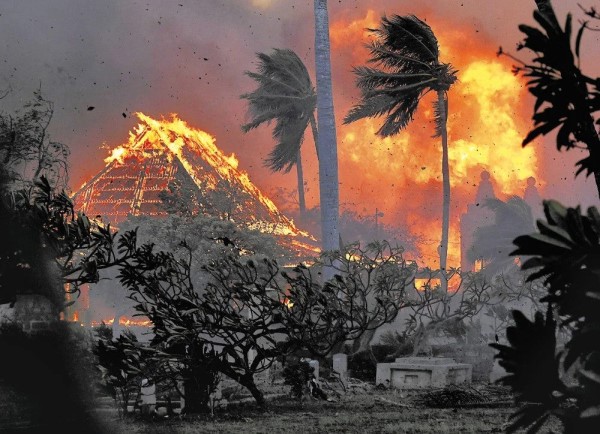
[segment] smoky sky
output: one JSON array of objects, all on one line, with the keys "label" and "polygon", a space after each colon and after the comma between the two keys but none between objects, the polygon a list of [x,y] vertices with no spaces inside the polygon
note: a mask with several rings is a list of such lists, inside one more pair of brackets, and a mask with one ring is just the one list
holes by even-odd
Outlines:
[{"label": "smoky sky", "polygon": [[[217,145],[227,153],[236,152],[241,166],[260,187],[269,190],[270,183],[294,187],[295,175],[269,175],[262,162],[273,144],[268,127],[244,135],[239,128],[246,119],[246,107],[238,96],[253,89],[254,84],[243,72],[255,69],[255,54],[275,48],[291,48],[302,58],[314,78],[313,2],[284,0],[101,0],[4,0],[0,5],[0,89],[11,88],[11,94],[0,102],[1,110],[12,111],[31,98],[35,89],[41,88],[44,96],[55,103],[55,115],[51,130],[52,138],[67,144],[71,147],[71,187],[75,190],[86,179],[100,170],[108,151],[101,146],[114,147],[126,141],[128,132],[138,123],[132,114],[138,110],[156,118],[176,113],[193,126],[204,130],[216,137]],[[441,0],[418,2],[403,0],[329,0],[330,24],[362,18],[370,8],[378,15],[411,13],[459,28],[470,37],[485,40],[493,51],[499,46],[513,49],[521,37],[517,27],[519,23],[533,23],[534,1],[512,0],[500,2],[493,0]],[[544,149],[541,162],[548,192],[570,204],[595,202],[593,181],[582,176],[574,180],[574,163],[582,154],[558,154],[550,140]],[[346,64],[347,53],[332,51],[334,102],[346,109],[359,97],[351,79],[351,64]],[[579,12],[577,1],[554,1],[557,12],[562,19],[567,11]],[[593,57],[599,34],[588,34],[583,47]],[[316,172],[309,169],[307,175],[309,188],[315,183]],[[339,125],[343,113],[335,111]],[[587,67],[599,70],[589,59]],[[347,50],[364,49],[358,45]]]}]

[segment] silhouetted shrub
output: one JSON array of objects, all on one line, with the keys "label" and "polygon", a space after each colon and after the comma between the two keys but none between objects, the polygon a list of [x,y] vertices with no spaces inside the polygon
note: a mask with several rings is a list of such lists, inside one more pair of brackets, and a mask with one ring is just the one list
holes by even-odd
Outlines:
[{"label": "silhouetted shrub", "polygon": [[348,359],[348,363],[349,375],[354,378],[369,382],[374,382],[376,374],[376,363],[369,351],[364,351],[351,355]]}]

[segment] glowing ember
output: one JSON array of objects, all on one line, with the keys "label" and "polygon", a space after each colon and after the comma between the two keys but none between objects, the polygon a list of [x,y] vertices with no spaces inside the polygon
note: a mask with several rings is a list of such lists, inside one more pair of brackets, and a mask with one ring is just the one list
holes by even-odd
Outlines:
[{"label": "glowing ember", "polygon": [[113,161],[117,161],[122,164],[124,158],[127,154],[127,150],[125,148],[121,147],[117,147],[111,151],[111,153],[110,157],[106,158],[104,161],[108,163]]},{"label": "glowing ember", "polygon": [[287,297],[286,296],[282,302],[288,309],[291,309],[294,305],[293,301]]}]

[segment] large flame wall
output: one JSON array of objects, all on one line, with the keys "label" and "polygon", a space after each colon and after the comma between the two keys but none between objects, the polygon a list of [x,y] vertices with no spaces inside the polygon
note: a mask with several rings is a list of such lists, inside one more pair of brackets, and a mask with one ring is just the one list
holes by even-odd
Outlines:
[{"label": "large flame wall", "polygon": [[[482,170],[489,170],[498,196],[523,195],[527,177],[537,176],[537,160],[533,147],[521,148],[521,142],[528,129],[531,106],[522,104],[526,94],[523,78],[512,74],[510,65],[497,58],[492,47],[484,42],[470,39],[459,29],[437,21],[429,21],[440,42],[441,61],[452,63],[458,71],[458,81],[449,93],[449,116],[448,123],[451,183],[452,189],[450,248],[449,259],[451,265],[459,266],[459,216],[473,200]],[[339,149],[342,190],[342,201],[368,213],[375,213],[375,207],[385,212],[384,222],[403,226],[420,239],[420,256],[428,264],[435,265],[441,232],[441,141],[433,138],[433,105],[435,94],[429,94],[421,103],[414,120],[406,130],[391,138],[379,138],[375,133],[381,124],[381,119],[369,119],[338,128]],[[331,30],[332,50],[337,61],[355,65],[365,64],[369,53],[364,46],[371,36],[363,29],[376,27],[380,17],[370,9],[362,19],[349,21],[334,21]],[[337,116],[341,119],[349,105],[356,101],[358,91],[340,91],[338,83]]]}]

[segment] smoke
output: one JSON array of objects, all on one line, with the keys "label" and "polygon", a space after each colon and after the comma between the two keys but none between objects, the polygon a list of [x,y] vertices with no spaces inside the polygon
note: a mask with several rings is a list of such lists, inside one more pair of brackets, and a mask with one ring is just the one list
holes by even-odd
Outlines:
[{"label": "smoke", "polygon": [[[12,87],[12,93],[2,104],[6,111],[22,105],[40,85],[46,98],[56,103],[52,137],[72,147],[71,186],[74,190],[102,168],[107,149],[124,143],[137,122],[131,114],[139,110],[155,118],[175,112],[192,126],[210,133],[224,152],[237,154],[241,167],[264,192],[275,186],[294,190],[295,174],[270,174],[261,162],[273,146],[268,127],[242,134],[246,108],[238,96],[253,89],[255,83],[242,72],[256,69],[255,53],[289,47],[298,53],[314,78],[313,1],[274,0],[166,0],[83,2],[72,0],[31,0],[0,5],[0,59],[0,88]],[[375,119],[342,127],[341,120],[358,98],[351,67],[365,63],[367,56],[365,27],[375,27],[383,14],[415,14],[429,22],[441,43],[442,61],[452,63],[459,71],[459,81],[451,93],[449,125],[453,190],[451,241],[456,259],[458,216],[473,199],[481,170],[489,169],[498,193],[522,195],[527,176],[535,175],[543,197],[557,197],[572,205],[593,202],[593,182],[581,177],[573,182],[573,162],[582,156],[555,152],[551,137],[543,147],[539,143],[522,150],[519,144],[531,125],[532,102],[521,79],[510,74],[511,63],[494,55],[500,44],[510,50],[521,38],[516,25],[532,22],[533,3],[525,5],[520,1],[436,0],[423,6],[407,0],[342,0],[329,2],[332,48],[332,71],[340,156],[341,204],[358,213],[369,216],[377,208],[385,212],[381,224],[404,227],[427,240],[419,254],[433,265],[440,233],[441,200],[440,142],[432,137],[432,101],[425,98],[413,123],[404,133],[382,141],[373,134],[381,122]],[[312,138],[308,132],[303,148],[309,207],[318,203],[317,165]],[[564,16],[567,5],[557,4],[559,15]],[[490,101],[507,106],[501,110]]]}]

